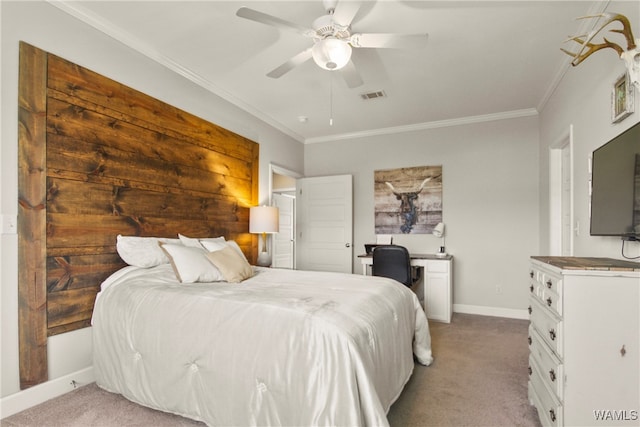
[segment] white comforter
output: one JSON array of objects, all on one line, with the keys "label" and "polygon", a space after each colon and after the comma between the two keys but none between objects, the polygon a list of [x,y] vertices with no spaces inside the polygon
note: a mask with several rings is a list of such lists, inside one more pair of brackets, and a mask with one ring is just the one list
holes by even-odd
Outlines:
[{"label": "white comforter", "polygon": [[432,361],[427,320],[415,295],[407,288],[389,279],[357,275],[256,268],[257,275],[239,284],[219,283],[179,284],[169,264],[147,269],[126,266],[104,282],[94,309],[93,320],[95,377],[99,386],[143,405],[221,426],[238,425],[368,425],[372,426],[389,425],[385,414],[401,392],[414,368],[413,352],[420,363],[427,365]]}]

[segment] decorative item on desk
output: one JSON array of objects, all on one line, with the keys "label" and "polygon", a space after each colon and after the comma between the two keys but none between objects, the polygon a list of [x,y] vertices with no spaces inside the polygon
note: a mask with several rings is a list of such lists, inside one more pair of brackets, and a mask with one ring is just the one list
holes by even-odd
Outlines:
[{"label": "decorative item on desk", "polygon": [[271,266],[271,256],[267,250],[266,237],[266,233],[273,234],[279,232],[279,213],[277,207],[265,206],[250,207],[249,232],[252,233],[262,234],[262,247],[258,255],[257,265],[267,267]]},{"label": "decorative item on desk", "polygon": [[433,230],[432,234],[436,237],[441,237],[442,239],[442,244],[439,249],[439,251],[436,255],[440,257],[443,257],[447,255],[445,248],[445,224],[441,222],[436,225],[436,226]]},{"label": "decorative item on desk", "polygon": [[389,235],[384,235],[380,234],[376,236],[376,244],[381,245],[388,245],[393,244],[393,236]]}]

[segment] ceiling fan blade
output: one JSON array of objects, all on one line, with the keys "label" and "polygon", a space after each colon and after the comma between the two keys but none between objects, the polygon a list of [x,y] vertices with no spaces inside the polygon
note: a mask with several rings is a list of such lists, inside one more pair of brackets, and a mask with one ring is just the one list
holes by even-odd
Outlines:
[{"label": "ceiling fan blade", "polygon": [[311,47],[296,55],[284,63],[267,74],[267,76],[275,79],[280,77],[288,72],[297,66],[300,65],[308,60],[312,57],[312,49]]},{"label": "ceiling fan blade", "polygon": [[314,34],[313,30],[298,25],[259,11],[245,7],[242,7],[237,10],[236,15],[240,17],[271,26],[284,30],[291,31],[307,36],[311,36]]},{"label": "ceiling fan blade", "polygon": [[354,1],[340,0],[337,4],[333,13],[332,18],[333,22],[339,25],[339,26],[347,28],[351,23],[360,8],[362,1]]},{"label": "ceiling fan blade", "polygon": [[344,68],[339,70],[349,88],[354,88],[363,85],[363,81],[355,66],[355,65],[351,59]]},{"label": "ceiling fan blade", "polygon": [[397,34],[375,33],[367,33],[363,34],[357,33],[351,36],[351,45],[355,47],[370,48],[389,48],[416,49],[425,47],[427,43],[428,34]]}]

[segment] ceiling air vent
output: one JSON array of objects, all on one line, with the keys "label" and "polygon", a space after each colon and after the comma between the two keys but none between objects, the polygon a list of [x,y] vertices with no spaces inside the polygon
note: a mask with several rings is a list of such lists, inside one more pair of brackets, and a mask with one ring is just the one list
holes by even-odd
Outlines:
[{"label": "ceiling air vent", "polygon": [[372,92],[366,93],[360,95],[363,100],[368,100],[386,97],[386,95],[384,91],[376,91]]}]

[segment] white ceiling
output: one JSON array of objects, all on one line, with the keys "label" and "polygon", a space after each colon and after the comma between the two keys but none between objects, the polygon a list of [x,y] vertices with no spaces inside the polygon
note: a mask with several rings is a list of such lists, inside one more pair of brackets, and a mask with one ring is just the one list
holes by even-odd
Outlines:
[{"label": "white ceiling", "polygon": [[[266,121],[301,142],[313,142],[431,127],[452,123],[534,114],[541,109],[569,66],[570,57],[560,52],[560,47],[575,47],[563,43],[567,36],[577,34],[589,23],[575,18],[600,10],[602,2],[584,1],[364,1],[352,24],[352,31],[367,33],[429,33],[427,47],[419,50],[354,48],[353,60],[364,82],[360,87],[349,90],[339,72],[322,70],[311,59],[278,79],[268,78],[265,74],[313,44],[311,40],[300,35],[237,17],[235,13],[240,6],[246,6],[306,27],[325,12],[321,0],[289,1],[95,1],[51,3],[191,79],[202,86]],[[385,91],[386,98],[364,101],[360,95],[371,91]],[[299,121],[301,116],[308,117],[306,124]]]}]

